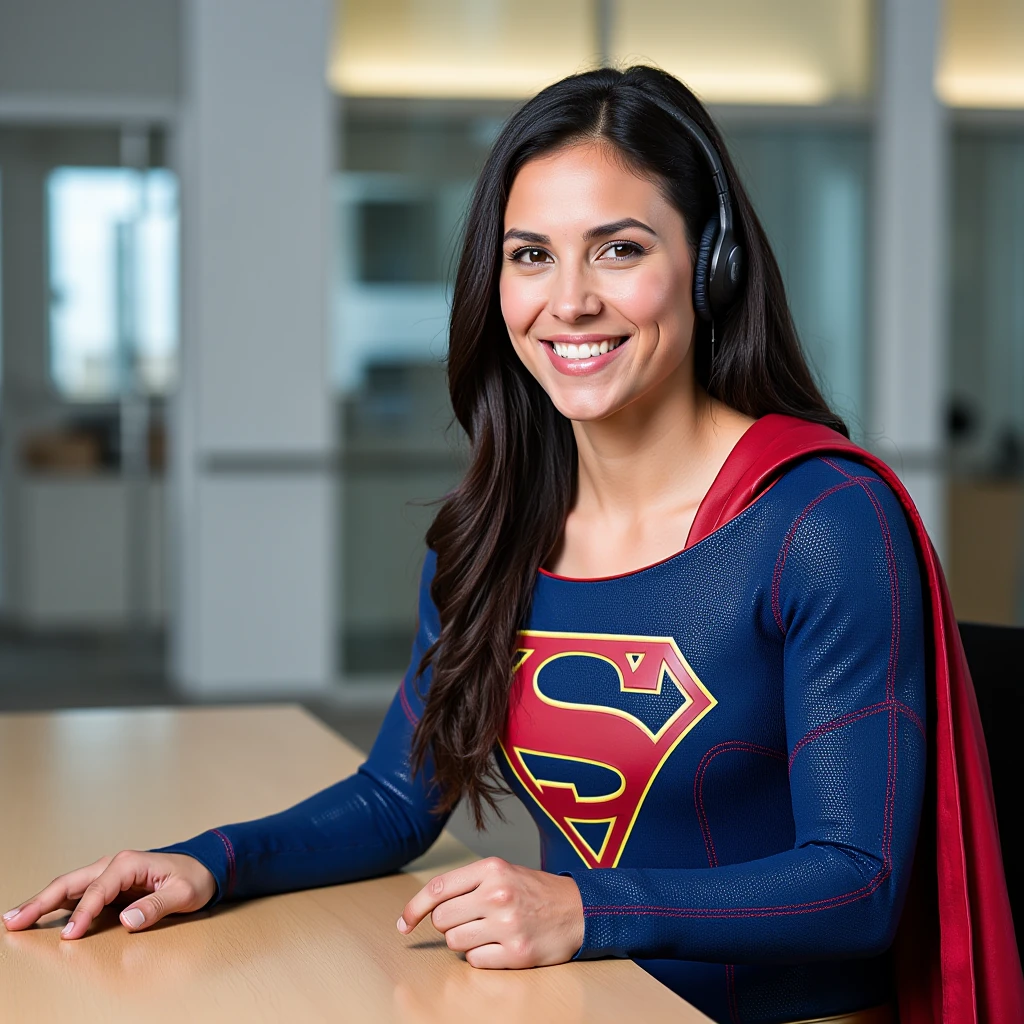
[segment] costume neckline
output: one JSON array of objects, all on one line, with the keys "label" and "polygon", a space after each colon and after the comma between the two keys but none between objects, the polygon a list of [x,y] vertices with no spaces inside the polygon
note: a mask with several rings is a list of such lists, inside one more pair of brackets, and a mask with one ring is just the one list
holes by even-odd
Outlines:
[{"label": "costume neckline", "polygon": [[[752,456],[778,428],[776,414],[768,414],[757,419],[747,427],[730,451],[698,506],[683,548],[655,562],[621,573],[596,577],[576,577],[553,573],[539,566],[537,575],[556,580],[578,583],[596,583],[628,578],[672,561],[697,543],[726,525],[717,521],[733,489],[749,465]],[[712,529],[704,529],[704,523],[709,520],[715,525]]]}]

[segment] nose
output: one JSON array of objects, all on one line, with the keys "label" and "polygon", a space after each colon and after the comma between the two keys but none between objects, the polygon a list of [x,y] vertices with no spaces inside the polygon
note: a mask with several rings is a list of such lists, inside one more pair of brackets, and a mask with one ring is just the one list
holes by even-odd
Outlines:
[{"label": "nose", "polygon": [[584,316],[592,316],[598,314],[602,307],[601,299],[592,286],[592,282],[586,270],[563,263],[551,277],[551,291],[549,295],[548,310],[554,316],[566,322],[574,322]]}]

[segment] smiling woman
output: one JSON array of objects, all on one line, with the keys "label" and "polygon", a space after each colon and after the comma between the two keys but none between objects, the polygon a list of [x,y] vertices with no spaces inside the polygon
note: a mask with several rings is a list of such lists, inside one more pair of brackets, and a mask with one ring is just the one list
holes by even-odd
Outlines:
[{"label": "smiling woman", "polygon": [[448,368],[452,406],[473,447],[470,467],[429,528],[410,666],[360,772],[274,816],[225,826],[157,851],[122,853],[61,877],[5,918],[8,929],[26,928],[55,907],[75,908],[64,935],[79,939],[101,907],[127,889],[137,897],[121,918],[131,931],[218,901],[365,878],[399,868],[430,847],[458,799],[467,799],[479,823],[501,789],[522,799],[539,828],[541,871],[489,858],[434,878],[403,908],[396,927],[405,935],[427,918],[475,968],[526,968],[591,957],[629,957],[717,1021],[877,1024],[923,1022],[1024,1019],[1024,993],[1000,864],[983,740],[939,565],[911,498],[888,466],[855,446],[818,391],[800,348],[773,253],[714,124],[694,95],[667,73],[641,67],[590,72],[555,83],[523,106],[501,130],[474,193],[452,303]]},{"label": "smiling woman", "polygon": [[[754,419],[712,398],[695,382],[693,346],[699,317],[691,300],[694,271],[684,218],[655,180],[628,167],[615,147],[604,141],[584,141],[529,161],[515,178],[505,212],[504,258],[499,281],[501,309],[515,352],[561,414],[576,425],[576,447],[591,455],[580,463],[581,492],[566,519],[563,537],[544,564],[547,568],[580,576],[600,575],[644,565],[678,549],[678,538],[686,536],[700,500],[728,453]],[[698,433],[705,413],[714,410],[714,441],[703,464],[673,471],[680,485],[672,489],[672,503],[655,516],[643,515],[642,531],[631,514],[612,516],[594,506],[595,482],[592,476],[615,449],[631,448],[631,486],[658,475],[667,453],[633,435],[650,428],[634,418],[661,393],[659,418]],[[531,222],[546,225],[546,234],[514,226]],[[601,372],[626,359],[622,372]],[[600,529],[601,545],[587,541]]]},{"label": "smiling woman", "polygon": [[[418,759],[430,744],[445,799],[466,795],[479,818],[495,768],[491,752],[507,711],[507,681],[501,667],[514,654],[516,625],[528,615],[538,568],[602,577],[642,566],[678,550],[698,507],[738,439],[757,417],[783,412],[848,433],[819,392],[801,351],[775,257],[716,128],[700,102],[676,79],[652,68],[636,67],[623,73],[607,69],[569,78],[543,91],[514,115],[496,141],[473,196],[455,289],[449,347],[449,379],[454,413],[473,442],[474,462],[427,532],[427,545],[439,555],[432,593],[446,626],[441,642],[425,661],[433,665],[432,697],[415,744]],[[465,689],[488,694],[480,706],[464,703]],[[554,344],[577,347],[575,362],[555,351]]]}]

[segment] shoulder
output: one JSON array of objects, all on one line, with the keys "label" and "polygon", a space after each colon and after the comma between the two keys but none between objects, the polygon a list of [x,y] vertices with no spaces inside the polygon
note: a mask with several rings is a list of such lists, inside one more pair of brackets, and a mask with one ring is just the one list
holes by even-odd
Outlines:
[{"label": "shoulder", "polygon": [[436,571],[437,561],[437,553],[428,546],[425,553],[421,571],[418,596],[417,619],[417,632],[423,635],[429,645],[439,638],[441,630],[439,615],[431,593],[432,585]]},{"label": "shoulder", "polygon": [[783,473],[764,496],[782,520],[796,526],[808,519],[840,529],[863,527],[875,532],[879,529],[904,533],[909,542],[910,535],[903,506],[899,498],[877,472],[853,458],[826,455],[809,457],[796,463]]},{"label": "shoulder", "polygon": [[425,553],[421,574],[421,582],[429,585],[436,571],[437,557],[436,551],[428,546]]},{"label": "shoulder", "polygon": [[879,474],[854,458],[815,455],[792,466],[763,497],[770,500],[779,524],[779,545],[775,573],[778,583],[784,575],[806,587],[840,585],[858,591],[872,579],[886,590],[892,583],[900,590],[917,591],[920,570],[911,531],[901,500]]},{"label": "shoulder", "polygon": [[882,477],[855,458],[812,457],[792,467],[763,497],[778,491],[775,500],[785,514],[779,516],[778,545],[770,581],[770,618],[795,654],[791,664],[798,667],[793,680],[821,679],[861,694],[852,706],[866,706],[872,681],[885,680],[887,699],[895,692],[923,715],[926,615],[925,577],[902,501]]}]

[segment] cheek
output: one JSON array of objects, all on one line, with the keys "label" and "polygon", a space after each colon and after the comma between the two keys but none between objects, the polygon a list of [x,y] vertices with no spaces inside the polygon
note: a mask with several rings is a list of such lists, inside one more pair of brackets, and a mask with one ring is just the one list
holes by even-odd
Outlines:
[{"label": "cheek", "polygon": [[533,375],[537,376],[534,360],[538,359],[541,355],[527,338],[527,334],[535,322],[539,313],[543,307],[543,300],[538,304],[535,296],[531,296],[531,289],[527,287],[531,282],[503,275],[499,279],[499,297],[502,316],[507,329],[512,347],[519,359]]},{"label": "cheek", "polygon": [[536,287],[530,287],[533,282],[508,275],[502,275],[499,280],[499,293],[502,316],[510,331],[515,335],[522,335],[529,329],[543,305],[543,300],[538,296]]},{"label": "cheek", "polygon": [[690,298],[684,291],[683,284],[676,275],[662,272],[640,273],[609,290],[609,299],[615,303],[617,309],[639,328],[650,324],[676,322],[683,317]]}]

